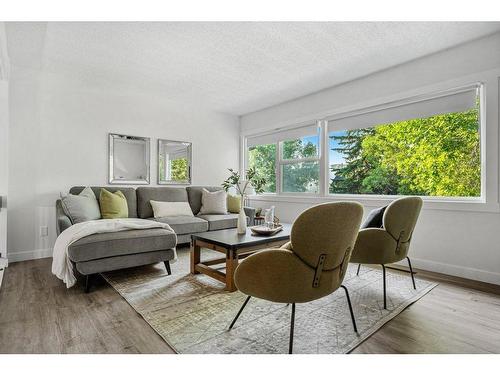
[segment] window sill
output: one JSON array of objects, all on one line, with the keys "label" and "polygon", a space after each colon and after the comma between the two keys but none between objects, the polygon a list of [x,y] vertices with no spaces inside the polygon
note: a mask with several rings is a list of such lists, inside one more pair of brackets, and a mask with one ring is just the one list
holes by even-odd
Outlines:
[{"label": "window sill", "polygon": [[[316,204],[341,201],[356,201],[368,207],[378,207],[386,205],[399,197],[393,196],[377,196],[355,195],[331,195],[327,196],[311,195],[302,196],[283,194],[279,195],[275,194],[263,194],[261,195],[253,195],[246,197],[251,201],[274,202],[300,204]],[[424,201],[423,210],[463,211],[500,213],[500,206],[497,202],[489,203],[480,198],[464,198],[460,199],[433,197],[422,197]]]}]

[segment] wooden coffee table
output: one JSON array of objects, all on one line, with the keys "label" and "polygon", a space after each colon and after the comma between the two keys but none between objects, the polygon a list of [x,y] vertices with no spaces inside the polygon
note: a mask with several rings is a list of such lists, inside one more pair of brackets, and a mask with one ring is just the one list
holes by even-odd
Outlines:
[{"label": "wooden coffee table", "polygon": [[[231,229],[192,234],[191,257],[191,274],[202,273],[218,280],[226,284],[226,291],[234,291],[237,289],[234,283],[234,272],[238,264],[239,260],[256,252],[264,248],[278,247],[290,240],[290,236],[291,224],[283,224],[283,230],[272,236],[254,236],[248,228],[247,234],[238,234],[236,229]],[[206,248],[223,253],[226,257],[201,262],[201,249]],[[210,267],[225,262],[225,273],[217,269]]]}]

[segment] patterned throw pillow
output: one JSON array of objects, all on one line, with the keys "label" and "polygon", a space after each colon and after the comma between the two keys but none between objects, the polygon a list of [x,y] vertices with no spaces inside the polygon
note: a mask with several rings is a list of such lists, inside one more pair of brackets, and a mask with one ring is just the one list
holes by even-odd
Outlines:
[{"label": "patterned throw pillow", "polygon": [[128,206],[127,201],[124,195],[121,191],[117,191],[114,193],[112,193],[107,190],[102,188],[100,192],[99,203],[100,203],[101,213],[103,219],[128,218]]},{"label": "patterned throw pillow", "polygon": [[227,195],[225,191],[221,190],[213,192],[210,192],[206,189],[202,189],[202,206],[199,214],[227,214]]}]

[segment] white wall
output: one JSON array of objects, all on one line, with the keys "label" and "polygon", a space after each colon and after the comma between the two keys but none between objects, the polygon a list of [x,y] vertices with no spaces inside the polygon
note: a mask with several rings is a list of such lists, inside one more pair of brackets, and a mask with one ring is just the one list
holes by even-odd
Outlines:
[{"label": "white wall", "polygon": [[[8,140],[8,82],[4,80],[0,79],[0,197],[5,198],[7,196],[8,188],[8,151],[9,147]],[[0,210],[0,257],[6,257],[7,245],[7,209],[3,206]]]},{"label": "white wall", "polygon": [[[486,97],[486,135],[485,139],[486,203],[468,205],[440,204],[426,203],[416,229],[410,255],[414,258],[415,266],[425,269],[500,284],[500,241],[499,186],[498,182],[499,168],[499,121],[500,33],[489,37],[430,56],[286,103],[240,117],[241,135],[247,135],[323,117],[329,115],[423,93],[455,87],[479,81],[485,83]],[[278,216],[284,221],[292,221],[305,208],[330,198],[314,199],[301,199],[266,196],[252,199],[251,203],[258,207],[276,206]],[[366,207],[365,213],[374,206],[384,203],[379,201],[360,200]]]},{"label": "white wall", "polygon": [[[6,198],[8,191],[8,156],[9,144],[8,140],[9,128],[8,98],[9,92],[8,80],[10,67],[7,53],[5,29],[4,23],[0,21],[0,197],[4,198],[3,206],[0,210],[0,257],[6,257],[7,245],[7,219]],[[1,274],[0,276],[0,284],[1,282]],[[1,202],[0,200],[0,206],[2,206]]]},{"label": "white wall", "polygon": [[[50,256],[55,238],[55,201],[61,192],[67,192],[70,187],[76,185],[106,185],[108,178],[108,132],[151,137],[151,185],[156,185],[157,173],[156,143],[158,138],[193,142],[193,184],[220,184],[226,176],[227,168],[238,168],[238,117],[202,110],[195,105],[184,106],[166,101],[157,96],[97,90],[85,86],[84,82],[74,82],[65,77],[12,66],[10,84],[10,133],[8,247],[9,262]],[[49,226],[49,237],[39,237],[39,226]]]}]

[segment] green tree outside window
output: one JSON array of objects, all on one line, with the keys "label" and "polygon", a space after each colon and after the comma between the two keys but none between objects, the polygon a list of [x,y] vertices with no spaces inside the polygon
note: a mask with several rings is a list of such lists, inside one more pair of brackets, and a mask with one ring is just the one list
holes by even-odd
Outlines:
[{"label": "green tree outside window", "polygon": [[330,137],[339,145],[332,149],[343,155],[345,162],[339,166],[331,166],[333,176],[330,183],[330,193],[373,194],[443,196],[458,197],[477,197],[481,194],[480,163],[480,148],[478,110],[474,109],[464,112],[444,114],[422,119],[415,119],[382,125],[371,128],[334,133]]}]

